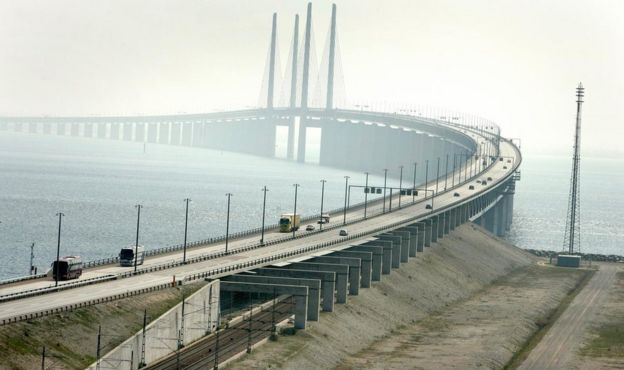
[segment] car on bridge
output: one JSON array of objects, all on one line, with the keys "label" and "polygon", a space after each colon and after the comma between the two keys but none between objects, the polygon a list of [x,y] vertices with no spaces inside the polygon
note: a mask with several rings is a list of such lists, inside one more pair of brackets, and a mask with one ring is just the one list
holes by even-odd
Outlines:
[{"label": "car on bridge", "polygon": [[454,197],[460,197],[460,193],[456,192],[454,193]]},{"label": "car on bridge", "polygon": [[348,232],[347,229],[341,229],[339,232],[339,236],[348,236]]},{"label": "car on bridge", "polygon": [[474,185],[469,185],[469,190],[474,190]]},{"label": "car on bridge", "polygon": [[307,225],[305,230],[308,231],[314,231],[315,229],[314,225],[310,224],[308,225]]}]

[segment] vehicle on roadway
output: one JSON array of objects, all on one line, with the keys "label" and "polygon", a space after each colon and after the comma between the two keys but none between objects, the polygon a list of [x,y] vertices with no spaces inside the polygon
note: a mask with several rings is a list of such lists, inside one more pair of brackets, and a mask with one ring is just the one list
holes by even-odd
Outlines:
[{"label": "vehicle on roadway", "polygon": [[432,209],[432,208],[431,204],[427,204],[425,207],[425,209]]},{"label": "vehicle on roadway", "polygon": [[469,190],[474,190],[474,185],[469,185]]},{"label": "vehicle on roadway", "polygon": [[52,278],[56,280],[58,275],[58,280],[63,280],[76,279],[80,277],[82,273],[83,265],[82,261],[80,256],[65,256],[56,261],[52,262],[52,268],[51,270]]},{"label": "vehicle on roadway", "polygon": [[341,229],[339,232],[339,236],[348,236],[348,231],[345,229]]},{"label": "vehicle on roadway", "polygon": [[285,213],[281,215],[279,222],[279,228],[280,232],[289,232],[298,230],[300,226],[300,215],[291,213]]},{"label": "vehicle on roadway", "polygon": [[328,213],[324,213],[320,216],[322,217],[317,222],[318,224],[322,224],[329,223],[330,219],[330,217]]},{"label": "vehicle on roadway", "polygon": [[457,192],[455,192],[454,195],[454,197],[460,197],[460,194]]},{"label": "vehicle on roadway", "polygon": [[[136,265],[140,265],[143,264],[145,255],[145,250],[144,246],[141,245],[137,246],[133,246],[123,247],[120,252],[119,257],[120,266],[135,266],[135,258],[136,260]],[[136,254],[134,253],[136,249]]]},{"label": "vehicle on roadway", "polygon": [[314,225],[310,225],[312,224],[306,226],[306,231],[314,231],[315,229]]}]

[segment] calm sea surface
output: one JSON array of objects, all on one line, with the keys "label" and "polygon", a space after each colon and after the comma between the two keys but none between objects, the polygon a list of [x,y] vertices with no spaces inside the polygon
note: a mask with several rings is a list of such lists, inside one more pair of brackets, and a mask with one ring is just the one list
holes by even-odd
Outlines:
[{"label": "calm sea surface", "polygon": [[[58,219],[55,215],[59,212],[65,213],[62,223],[61,255],[78,254],[86,261],[118,255],[120,247],[134,244],[136,234],[136,203],[142,203],[140,243],[150,249],[182,243],[184,236],[185,198],[190,198],[188,233],[189,241],[224,235],[226,228],[227,192],[234,193],[231,200],[230,233],[261,227],[263,193],[261,189],[264,185],[268,186],[266,216],[267,225],[277,223],[280,213],[293,211],[295,182],[301,185],[298,191],[297,212],[306,215],[319,214],[321,198],[321,179],[326,179],[324,203],[324,210],[340,208],[344,203],[344,175],[351,175],[350,184],[364,184],[364,174],[328,168],[204,149],[148,144],[145,151],[142,143],[0,132],[0,275],[0,279],[27,275],[29,268],[30,245],[35,242],[35,265],[45,269],[56,256]],[[363,193],[352,191],[351,204],[363,201]],[[371,175],[370,184],[383,184],[383,177]]]},{"label": "calm sea surface", "polygon": [[[190,198],[188,240],[192,241],[225,234],[226,220],[226,192],[232,192],[230,231],[234,232],[259,227],[262,213],[262,186],[267,185],[267,224],[275,223],[282,212],[292,212],[294,193],[293,183],[300,183],[297,211],[305,215],[316,214],[320,210],[321,188],[320,179],[327,179],[324,209],[340,208],[344,201],[344,175],[351,176],[350,184],[363,184],[364,174],[210,150],[148,144],[145,151],[141,143],[36,135],[1,132],[0,140],[0,279],[27,275],[31,243],[35,242],[35,265],[44,269],[55,258],[58,221],[55,213],[64,212],[61,246],[61,255],[80,254],[86,261],[117,255],[120,247],[133,244],[136,230],[136,203],[142,203],[140,243],[149,249],[182,243],[184,235],[184,198]],[[561,249],[568,195],[570,160],[566,158],[530,157],[524,161],[515,199],[514,223],[508,237],[516,245],[527,248]],[[620,194],[624,183],[624,161],[593,159],[583,159],[581,184],[582,250],[588,252],[624,254],[624,197]],[[351,203],[363,201],[362,193],[351,194]],[[383,184],[382,176],[371,176],[370,184]]]}]

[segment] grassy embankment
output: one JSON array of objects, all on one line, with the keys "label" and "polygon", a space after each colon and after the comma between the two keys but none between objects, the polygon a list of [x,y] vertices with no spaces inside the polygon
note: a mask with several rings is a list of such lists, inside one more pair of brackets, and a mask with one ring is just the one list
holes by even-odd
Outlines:
[{"label": "grassy embankment", "polygon": [[39,369],[41,365],[42,347],[46,346],[46,366],[54,365],[53,369],[82,369],[95,361],[98,327],[102,326],[101,355],[106,353],[142,328],[144,310],[147,310],[148,321],[155,319],[180,302],[182,295],[188,296],[205,284],[199,283],[154,292],[146,294],[37,319],[8,325],[0,327],[0,369],[22,370]]}]

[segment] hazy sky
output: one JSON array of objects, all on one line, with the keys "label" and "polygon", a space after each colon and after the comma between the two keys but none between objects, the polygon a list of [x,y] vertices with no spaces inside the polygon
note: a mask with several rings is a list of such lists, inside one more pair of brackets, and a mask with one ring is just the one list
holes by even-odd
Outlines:
[{"label": "hazy sky", "polygon": [[[583,122],[583,148],[586,155],[623,155],[624,124],[621,111],[624,104],[624,0],[534,0],[430,0],[376,1],[348,0],[338,1],[338,31],[348,101],[395,102],[410,105],[434,105],[476,114],[499,122],[506,137],[520,137],[526,154],[570,154],[575,112],[574,89],[580,80],[586,88]],[[305,14],[306,1],[246,1],[40,0],[0,1],[0,115],[96,115],[198,112],[257,104],[269,42],[271,14],[276,10],[282,66],[287,60],[294,13]],[[313,17],[318,56],[322,54],[331,8],[331,1],[314,1]]]}]

